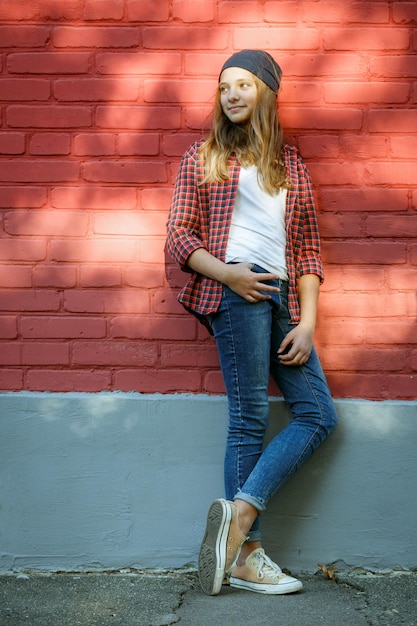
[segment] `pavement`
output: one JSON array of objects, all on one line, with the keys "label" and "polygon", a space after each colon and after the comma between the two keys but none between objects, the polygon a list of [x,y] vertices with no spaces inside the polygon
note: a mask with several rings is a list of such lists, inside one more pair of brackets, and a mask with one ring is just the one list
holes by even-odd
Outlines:
[{"label": "pavement", "polygon": [[209,597],[202,593],[195,570],[149,571],[122,570],[116,572],[74,573],[14,572],[0,575],[0,626],[168,626],[172,624],[183,626],[243,626],[247,625],[266,626],[398,626],[417,626],[417,571],[376,574],[359,570],[347,573],[337,573],[331,577],[321,570],[303,577],[304,591],[286,596],[270,596],[234,589],[224,585],[219,596]]}]

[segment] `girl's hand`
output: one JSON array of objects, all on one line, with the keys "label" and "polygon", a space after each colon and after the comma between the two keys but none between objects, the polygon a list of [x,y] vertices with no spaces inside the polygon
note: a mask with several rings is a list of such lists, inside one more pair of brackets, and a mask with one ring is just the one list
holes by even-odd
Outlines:
[{"label": "girl's hand", "polygon": [[313,345],[313,335],[314,331],[308,326],[303,326],[301,323],[290,331],[283,340],[277,353],[281,363],[290,366],[297,366],[305,364],[311,353]]},{"label": "girl's hand", "polygon": [[252,272],[250,263],[238,263],[236,264],[229,264],[225,265],[225,276],[222,282],[228,286],[233,291],[249,302],[253,303],[258,301],[270,299],[271,297],[267,292],[279,292],[280,288],[273,286],[264,284],[264,281],[277,279],[280,277],[276,274]]}]

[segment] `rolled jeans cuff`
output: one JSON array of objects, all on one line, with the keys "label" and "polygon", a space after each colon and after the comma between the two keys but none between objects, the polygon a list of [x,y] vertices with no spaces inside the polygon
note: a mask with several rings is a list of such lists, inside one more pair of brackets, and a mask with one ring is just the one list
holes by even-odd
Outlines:
[{"label": "rolled jeans cuff", "polygon": [[245,501],[259,511],[260,514],[266,510],[266,508],[265,504],[260,501],[256,498],[249,494],[247,494],[239,490],[236,495],[235,494],[234,500],[239,499]]}]

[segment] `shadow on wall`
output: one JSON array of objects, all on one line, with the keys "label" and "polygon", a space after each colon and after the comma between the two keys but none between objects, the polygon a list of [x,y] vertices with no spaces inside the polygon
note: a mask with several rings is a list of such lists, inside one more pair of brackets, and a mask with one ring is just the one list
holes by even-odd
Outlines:
[{"label": "shadow on wall", "polygon": [[[286,78],[280,97],[283,124],[290,141],[299,145],[318,188],[323,249],[329,279],[324,286],[317,337],[322,359],[340,396],[392,397],[392,386],[379,373],[391,364],[393,384],[401,371],[405,382],[404,355],[414,338],[415,311],[409,300],[412,269],[398,292],[398,271],[411,262],[411,237],[403,225],[412,212],[411,169],[406,152],[411,98],[409,28],[402,27],[399,3],[358,3],[329,10],[322,42],[323,2],[298,2],[295,16],[278,6],[266,17],[260,4],[256,21],[247,25],[244,8],[234,7],[233,18],[226,19],[224,7],[216,6],[217,15],[197,16],[191,24],[182,15],[170,16],[167,3],[114,5],[102,10],[90,3],[66,5],[53,1],[35,5],[0,6],[4,38],[4,128],[8,149],[2,163],[3,248],[4,262],[0,269],[2,311],[5,321],[4,361],[9,373],[4,388],[76,390],[89,379],[83,390],[194,391],[221,391],[213,340],[174,300],[183,278],[164,253],[166,215],[180,155],[207,127],[219,66],[234,49],[263,46],[279,58]],[[384,339],[375,351],[375,339],[365,322],[371,316]],[[178,372],[187,366],[189,382],[180,390]],[[406,323],[387,336],[386,330],[400,316]],[[212,378],[199,372],[207,357]],[[363,382],[354,388],[358,370],[364,372]],[[332,336],[337,339],[337,351],[328,351]],[[392,212],[399,225],[392,236]],[[358,323],[357,295],[359,290],[361,305]],[[391,28],[394,9],[398,28]],[[341,338],[340,324],[349,330]],[[392,355],[392,345],[404,345]],[[381,229],[381,211],[387,228]]]}]

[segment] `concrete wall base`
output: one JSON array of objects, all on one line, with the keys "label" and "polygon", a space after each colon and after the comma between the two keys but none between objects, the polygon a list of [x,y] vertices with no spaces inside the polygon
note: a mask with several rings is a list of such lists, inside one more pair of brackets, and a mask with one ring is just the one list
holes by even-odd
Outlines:
[{"label": "concrete wall base", "polygon": [[[195,564],[209,502],[223,495],[223,458],[227,424],[227,409],[225,397],[186,395],[145,395],[134,393],[21,393],[0,393],[0,569],[82,570],[96,568],[176,568]],[[417,567],[415,488],[417,472],[416,438],[417,402],[373,402],[358,400],[336,401],[340,422],[337,430],[273,499],[262,519],[265,546],[270,557],[294,572],[315,571],[318,563],[335,563],[340,567],[362,567],[374,570]],[[270,437],[284,425],[289,416],[282,399],[271,399]]]}]

